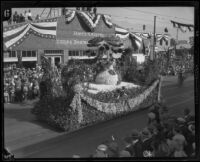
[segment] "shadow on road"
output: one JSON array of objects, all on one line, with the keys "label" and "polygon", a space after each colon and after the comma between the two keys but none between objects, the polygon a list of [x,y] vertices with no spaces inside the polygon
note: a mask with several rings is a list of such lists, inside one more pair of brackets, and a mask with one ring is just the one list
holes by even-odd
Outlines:
[{"label": "shadow on road", "polygon": [[26,122],[34,124],[42,127],[43,128],[51,130],[59,133],[63,131],[57,130],[59,129],[54,128],[43,122],[38,120],[35,116],[35,115],[31,113],[31,111],[33,107],[33,103],[22,103],[20,104],[12,104],[6,105],[6,108],[4,108],[4,119],[14,119],[20,122]]}]

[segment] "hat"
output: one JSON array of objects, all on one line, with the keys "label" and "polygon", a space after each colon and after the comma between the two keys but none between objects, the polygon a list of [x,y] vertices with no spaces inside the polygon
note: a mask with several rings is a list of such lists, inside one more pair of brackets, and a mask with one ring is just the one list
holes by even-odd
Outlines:
[{"label": "hat", "polygon": [[132,139],[136,139],[140,137],[140,134],[138,130],[134,129],[131,131],[131,135]]},{"label": "hat", "polygon": [[98,146],[97,149],[97,150],[102,151],[106,151],[108,147],[106,145],[102,144]]},{"label": "hat", "polygon": [[180,123],[185,123],[186,121],[184,118],[180,117],[176,119],[178,120],[177,121]]},{"label": "hat", "polygon": [[151,119],[155,119],[155,113],[151,112],[149,114],[148,112],[148,117]]},{"label": "hat", "polygon": [[125,137],[124,140],[127,144],[132,144],[132,139],[133,141],[132,137]]},{"label": "hat", "polygon": [[192,132],[193,131],[195,130],[195,125],[191,124],[188,126],[188,130]]},{"label": "hat", "polygon": [[146,136],[149,137],[150,133],[148,129],[146,128],[144,128],[141,133],[142,136]]},{"label": "hat", "polygon": [[195,121],[190,121],[186,124],[190,125],[191,124],[195,124]]},{"label": "hat", "polygon": [[128,151],[122,150],[121,152],[120,150],[119,157],[131,157],[130,153]]}]

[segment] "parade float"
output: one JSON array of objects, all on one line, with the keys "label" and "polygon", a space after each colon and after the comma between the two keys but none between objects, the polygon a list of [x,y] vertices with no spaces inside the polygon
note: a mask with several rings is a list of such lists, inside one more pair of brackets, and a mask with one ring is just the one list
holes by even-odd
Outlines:
[{"label": "parade float", "polygon": [[[154,62],[150,60],[145,62],[143,66],[143,70],[138,72],[134,62],[128,64],[126,60],[131,59],[131,55],[123,52],[124,51],[129,51],[123,48],[123,44],[118,37],[111,37],[99,38],[100,37],[92,39],[88,42],[88,46],[98,46],[98,54],[91,64],[87,64],[83,62],[73,61],[62,68],[61,76],[57,75],[54,69],[51,68],[47,58],[42,57],[42,64],[44,69],[44,75],[40,86],[41,86],[42,95],[39,102],[35,106],[32,111],[36,115],[38,119],[47,122],[47,123],[64,131],[73,131],[92,124],[112,119],[147,107],[157,101],[158,95],[159,79],[157,69]],[[120,52],[127,58],[123,59],[116,59],[116,53],[119,53]],[[55,81],[60,77],[61,86]],[[121,70],[126,69],[123,77]],[[134,80],[136,77],[138,80]]]},{"label": "parade float", "polygon": [[[158,75],[159,68],[156,60],[147,60],[143,63],[142,68],[138,68],[137,64],[132,56],[133,53],[123,38],[118,37],[117,35],[108,35],[99,37],[99,36],[91,38],[87,43],[87,48],[97,48],[97,55],[88,63],[78,60],[73,59],[63,66],[60,75],[57,70],[50,66],[51,64],[45,54],[41,56],[42,67],[44,70],[44,74],[40,84],[40,100],[35,105],[32,111],[32,113],[36,115],[37,119],[45,122],[52,126],[68,132],[72,131],[100,122],[109,120],[147,107],[157,101],[158,97],[159,78]],[[136,45],[132,48],[137,48],[136,43],[132,43]]]}]

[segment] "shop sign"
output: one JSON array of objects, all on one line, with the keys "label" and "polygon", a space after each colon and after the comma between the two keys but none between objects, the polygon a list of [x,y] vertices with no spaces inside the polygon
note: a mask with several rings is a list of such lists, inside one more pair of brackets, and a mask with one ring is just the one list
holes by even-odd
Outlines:
[{"label": "shop sign", "polygon": [[100,33],[86,32],[82,32],[74,31],[73,34],[75,36],[81,36],[86,37],[84,36],[88,37],[86,36],[93,37],[103,37],[107,35]]},{"label": "shop sign", "polygon": [[84,40],[58,40],[57,38],[56,43],[56,44],[69,45],[87,45],[88,42]]}]

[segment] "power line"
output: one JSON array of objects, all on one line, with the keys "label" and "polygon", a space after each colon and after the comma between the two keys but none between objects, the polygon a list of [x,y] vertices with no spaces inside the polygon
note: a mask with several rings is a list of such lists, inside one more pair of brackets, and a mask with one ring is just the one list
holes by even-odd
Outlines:
[{"label": "power line", "polygon": [[[153,22],[153,20],[145,19],[132,17],[124,16],[126,17],[122,16],[114,15],[113,14],[110,16],[114,17],[118,17],[128,19],[130,19],[142,21],[146,21]],[[158,22],[162,22],[160,23],[166,22],[164,23],[168,23],[171,21],[160,20],[162,21],[156,21]],[[108,13],[103,13],[106,14]]]},{"label": "power line", "polygon": [[134,11],[132,10],[139,12],[144,13],[157,15],[158,17],[158,15],[162,16],[175,18],[180,19],[186,20],[189,21],[193,21],[188,19],[187,19],[174,16],[167,15],[155,13],[153,12],[143,11],[136,9],[131,9],[122,7],[122,8],[127,10]]}]

